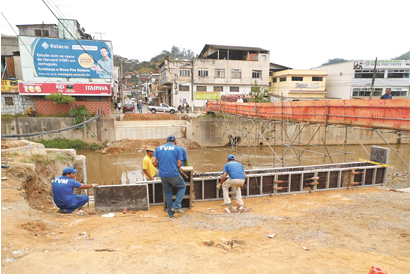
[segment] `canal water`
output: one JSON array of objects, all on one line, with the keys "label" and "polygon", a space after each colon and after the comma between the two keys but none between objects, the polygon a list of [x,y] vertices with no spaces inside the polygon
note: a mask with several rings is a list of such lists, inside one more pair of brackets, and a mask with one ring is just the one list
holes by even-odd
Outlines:
[{"label": "canal water", "polygon": [[[265,147],[238,147],[236,152],[230,147],[206,148],[197,150],[187,151],[190,165],[194,167],[194,171],[198,173],[207,172],[221,172],[229,154],[234,154],[237,160],[243,164],[245,169],[279,167],[283,166],[280,159],[288,148],[275,147],[275,152],[277,156],[273,153],[272,148],[263,146]],[[142,161],[146,154],[146,152],[128,154],[124,153],[118,154],[103,154],[99,152],[91,151],[78,151],[77,154],[86,156],[87,174],[88,183],[111,184],[123,184],[130,180],[131,182],[142,179]],[[284,166],[316,165],[336,163],[345,162],[345,154],[336,155],[346,150],[341,146],[327,146],[331,159],[327,156],[324,162],[323,155],[324,147],[311,147],[303,152],[300,164],[297,155],[306,147],[294,148],[287,152],[284,158]],[[366,153],[365,149],[371,154],[371,146],[367,145],[363,147],[359,145],[347,145],[346,162],[350,162],[359,161],[359,159],[370,160],[370,156]],[[391,149],[390,151],[390,164],[394,167],[388,170],[388,174],[404,172],[408,171],[408,167],[403,162]],[[408,164],[410,160],[410,144],[391,145]],[[389,147],[384,145],[377,145],[381,147]]]}]

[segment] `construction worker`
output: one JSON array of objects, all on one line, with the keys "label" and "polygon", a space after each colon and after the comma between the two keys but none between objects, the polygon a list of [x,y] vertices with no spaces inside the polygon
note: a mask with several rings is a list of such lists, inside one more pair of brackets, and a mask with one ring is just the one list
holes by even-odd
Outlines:
[{"label": "construction worker", "polygon": [[89,197],[86,195],[77,195],[73,194],[73,188],[85,189],[89,189],[98,185],[96,184],[82,184],[74,179],[77,172],[73,167],[66,167],[63,171],[62,175],[55,178],[52,182],[52,186],[53,198],[54,202],[59,208],[58,213],[72,213],[76,209],[84,205],[89,201]]},{"label": "construction worker", "polygon": [[[242,164],[236,161],[234,155],[230,154],[227,159],[228,163],[224,165],[223,171],[223,175],[220,182],[217,186],[217,189],[220,189],[222,185],[224,202],[221,206],[229,206],[232,204],[229,195],[229,189],[231,186],[233,191],[236,195],[236,200],[239,207],[244,205],[241,195],[241,189],[246,179],[246,174],[242,165]],[[227,181],[226,179],[229,174],[229,178]]]},{"label": "construction worker", "polygon": [[146,150],[147,153],[143,160],[143,172],[147,180],[154,180],[154,177],[158,177],[158,171],[152,163],[152,159],[155,149],[156,148],[152,146],[148,146]]},{"label": "construction worker", "polygon": [[[182,165],[183,156],[182,155],[182,151],[176,144],[176,140],[175,136],[171,135],[167,137],[167,143],[161,146],[157,147],[152,158],[152,164],[159,168],[159,175],[161,179],[164,191],[167,207],[168,216],[172,219],[175,213],[185,213],[181,208],[181,203],[184,197],[185,193],[186,185],[180,173],[180,169]],[[177,192],[175,201],[172,200],[172,187],[177,187]]]}]

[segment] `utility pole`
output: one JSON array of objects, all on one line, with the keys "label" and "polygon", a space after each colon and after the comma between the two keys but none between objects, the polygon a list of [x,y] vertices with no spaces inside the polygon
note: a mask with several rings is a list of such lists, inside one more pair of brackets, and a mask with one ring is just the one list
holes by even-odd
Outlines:
[{"label": "utility pole", "polygon": [[120,72],[121,78],[120,76],[121,82],[120,80],[121,88],[121,103],[124,104],[124,96],[123,81],[123,58],[121,58],[121,70],[120,68],[121,74]]},{"label": "utility pole", "polygon": [[376,56],[374,67],[372,81],[370,91],[370,99],[372,99],[373,92],[374,88],[374,84],[376,73],[377,58]]}]

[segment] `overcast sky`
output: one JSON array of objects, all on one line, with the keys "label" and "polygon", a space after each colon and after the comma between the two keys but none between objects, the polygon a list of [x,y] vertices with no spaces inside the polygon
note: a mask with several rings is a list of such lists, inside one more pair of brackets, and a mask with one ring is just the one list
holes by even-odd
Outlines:
[{"label": "overcast sky", "polygon": [[[164,50],[171,50],[172,45],[199,53],[206,44],[259,47],[270,51],[270,62],[298,69],[307,69],[318,66],[334,58],[373,60],[389,60],[410,50],[409,18],[410,0],[370,1],[365,0],[345,1],[298,1],[226,1],[222,0],[194,1],[165,1],[161,0],[151,1],[132,1],[120,0],[114,1],[98,0],[44,0],[59,18],[76,19],[85,30],[97,39],[111,40],[113,44],[113,53],[127,58],[147,61]],[[18,34],[17,24],[58,24],[57,19],[41,0],[2,1],[1,11]],[[15,34],[1,15],[1,34],[15,35]]]}]

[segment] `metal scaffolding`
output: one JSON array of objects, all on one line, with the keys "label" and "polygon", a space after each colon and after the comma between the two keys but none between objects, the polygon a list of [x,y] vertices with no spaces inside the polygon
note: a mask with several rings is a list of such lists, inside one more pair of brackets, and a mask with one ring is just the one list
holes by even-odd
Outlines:
[{"label": "metal scaffolding", "polygon": [[[222,146],[231,146],[234,152],[238,152],[238,145],[246,146],[248,158],[246,162],[250,162],[251,152],[251,147],[264,146],[268,146],[272,153],[272,167],[281,167],[301,165],[303,158],[323,158],[323,164],[328,163],[332,164],[337,163],[346,162],[348,154],[353,153],[347,151],[348,143],[348,136],[355,139],[370,158],[370,154],[356,134],[354,130],[363,130],[375,132],[407,167],[410,175],[409,165],[403,158],[391,145],[382,134],[394,134],[400,144],[402,139],[410,138],[410,132],[405,131],[389,130],[343,125],[329,125],[326,118],[323,123],[317,122],[313,123],[297,121],[292,121],[287,118],[277,119],[266,117],[262,117],[247,115],[241,115],[224,112],[224,108],[220,108],[219,112],[212,112],[211,132],[221,132],[223,134],[211,135],[212,143],[218,143]],[[329,127],[331,127],[343,129],[344,134],[342,148],[329,147],[328,133]],[[301,141],[301,135],[305,133],[307,127],[315,127],[314,133],[310,137],[308,142]],[[312,144],[313,139],[318,139],[318,132],[323,132],[320,138],[321,144]],[[410,176],[408,176],[408,185],[410,188]],[[228,142],[225,141],[228,136]]]}]

